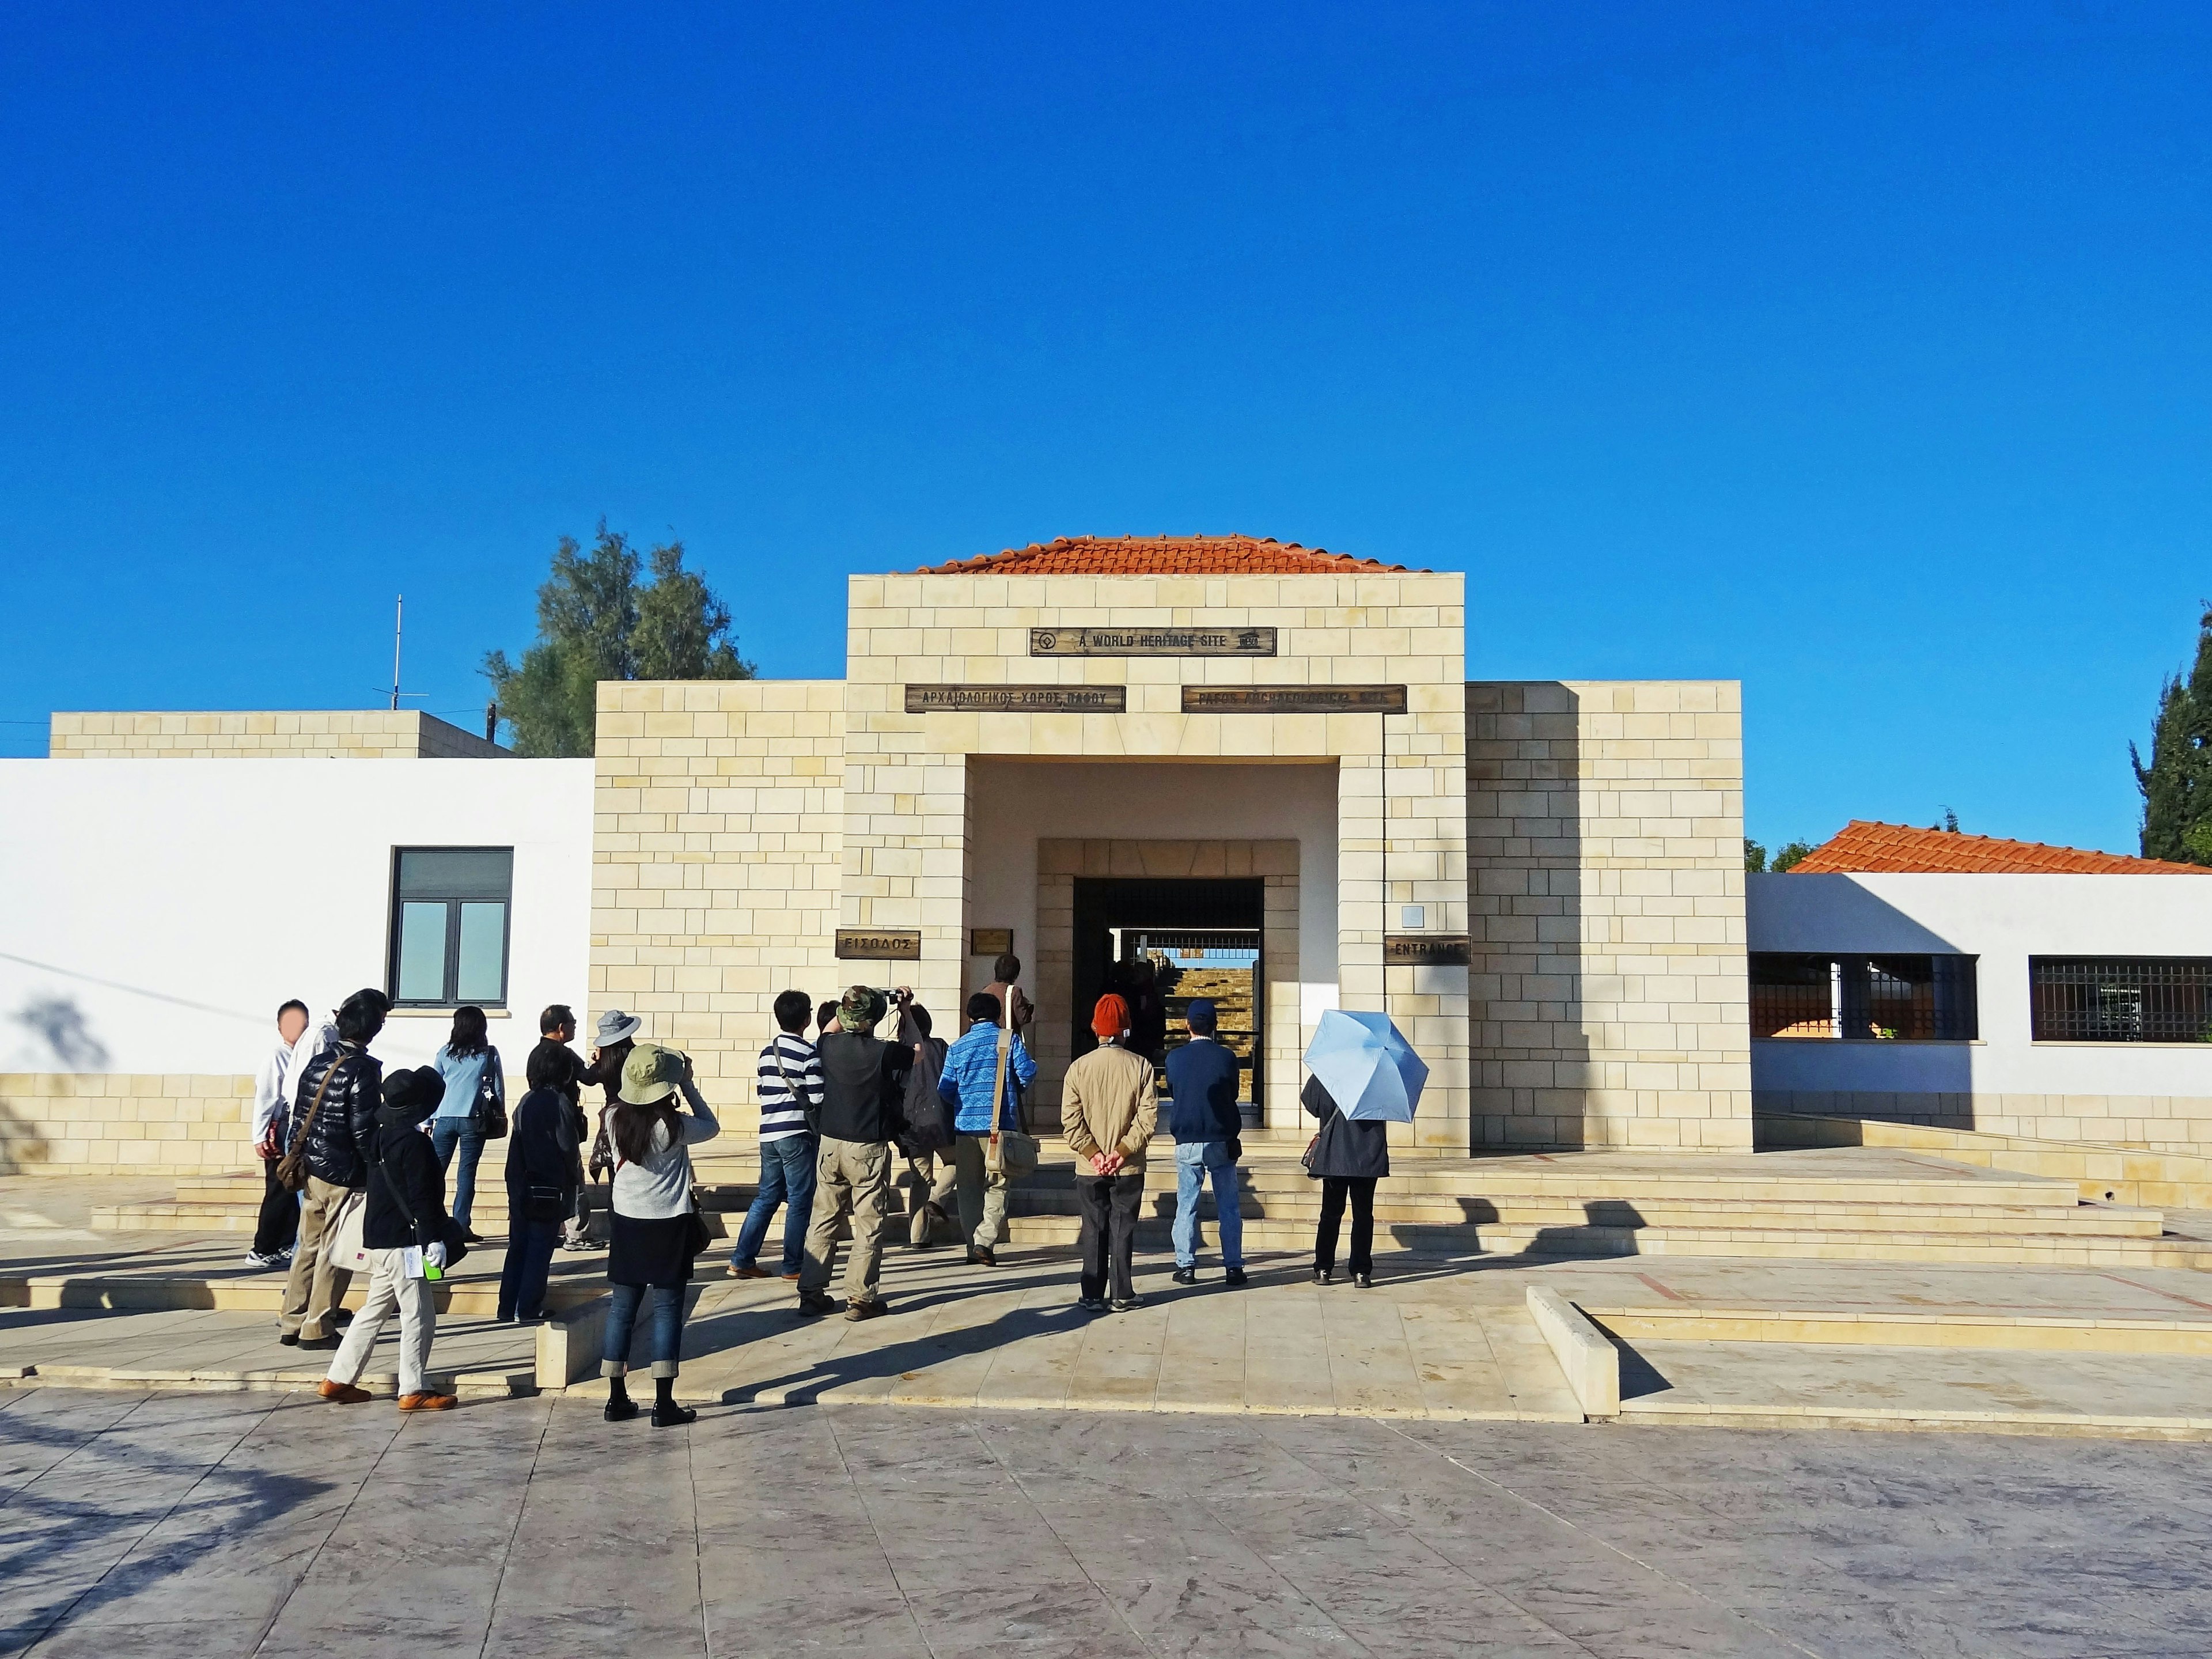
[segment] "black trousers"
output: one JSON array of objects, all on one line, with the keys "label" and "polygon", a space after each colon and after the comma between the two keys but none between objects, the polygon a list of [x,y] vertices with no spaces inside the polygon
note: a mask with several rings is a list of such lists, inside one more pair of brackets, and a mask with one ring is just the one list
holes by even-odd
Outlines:
[{"label": "black trousers", "polygon": [[1133,1299],[1132,1270],[1134,1234],[1145,1182],[1141,1172],[1105,1176],[1079,1174],[1075,1177],[1081,1212],[1081,1297],[1091,1300],[1107,1295],[1109,1266],[1113,1300]]},{"label": "black trousers", "polygon": [[264,1158],[264,1191],[251,1249],[256,1254],[273,1255],[293,1247],[297,1235],[300,1209],[298,1195],[283,1188],[276,1176],[277,1158]]},{"label": "black trousers", "polygon": [[1376,1177],[1325,1177],[1322,1183],[1322,1206],[1316,1244],[1315,1267],[1325,1270],[1334,1268],[1340,1228],[1348,1194],[1352,1203],[1352,1218],[1348,1267],[1354,1275],[1370,1273],[1374,1196],[1376,1185]]}]

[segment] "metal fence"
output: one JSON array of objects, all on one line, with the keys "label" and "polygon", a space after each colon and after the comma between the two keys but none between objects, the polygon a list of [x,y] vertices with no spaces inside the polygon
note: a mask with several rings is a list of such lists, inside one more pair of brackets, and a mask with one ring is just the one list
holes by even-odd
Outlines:
[{"label": "metal fence", "polygon": [[2212,958],[2118,958],[2030,957],[2033,1037],[2039,1042],[2212,1042]]}]

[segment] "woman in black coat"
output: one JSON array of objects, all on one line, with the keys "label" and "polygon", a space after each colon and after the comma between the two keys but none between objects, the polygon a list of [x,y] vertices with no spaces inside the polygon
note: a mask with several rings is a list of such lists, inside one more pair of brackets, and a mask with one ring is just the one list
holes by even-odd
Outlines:
[{"label": "woman in black coat", "polygon": [[550,1265],[563,1221],[572,1214],[580,1172],[576,1133],[580,1080],[568,1050],[557,1045],[541,1044],[530,1059],[526,1079],[530,1090],[515,1110],[505,1170],[511,1236],[501,1279],[496,1316],[501,1321],[539,1319],[543,1313]]},{"label": "woman in black coat", "polygon": [[1356,1287],[1370,1289],[1374,1196],[1376,1182],[1389,1174],[1387,1123],[1378,1121],[1354,1121],[1346,1117],[1318,1078],[1309,1075],[1300,1098],[1306,1112],[1322,1121],[1311,1168],[1322,1182],[1322,1207],[1316,1237],[1313,1277],[1316,1285],[1332,1283],[1338,1237],[1347,1196],[1353,1212],[1348,1265]]}]

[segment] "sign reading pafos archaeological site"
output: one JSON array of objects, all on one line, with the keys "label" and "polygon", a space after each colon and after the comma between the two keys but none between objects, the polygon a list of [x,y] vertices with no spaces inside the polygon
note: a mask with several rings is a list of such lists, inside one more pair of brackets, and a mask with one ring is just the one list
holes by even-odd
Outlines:
[{"label": "sign reading pafos archaeological site", "polygon": [[1160,655],[1274,657],[1277,653],[1277,631],[1273,627],[1120,629],[1083,627],[1059,628],[1039,627],[1030,629],[1030,656],[1135,656]]}]

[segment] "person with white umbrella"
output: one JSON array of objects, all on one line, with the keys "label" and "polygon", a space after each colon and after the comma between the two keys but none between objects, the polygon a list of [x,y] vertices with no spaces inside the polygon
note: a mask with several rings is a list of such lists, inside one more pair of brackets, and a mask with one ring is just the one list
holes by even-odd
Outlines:
[{"label": "person with white umbrella", "polygon": [[1310,1073],[1301,1095],[1302,1105],[1322,1125],[1305,1154],[1305,1167],[1323,1183],[1312,1273],[1316,1285],[1333,1283],[1339,1237],[1347,1200],[1353,1216],[1347,1265],[1358,1289],[1372,1288],[1373,1199],[1377,1182],[1389,1175],[1387,1123],[1411,1121],[1428,1071],[1385,1014],[1325,1011],[1305,1057]]}]

